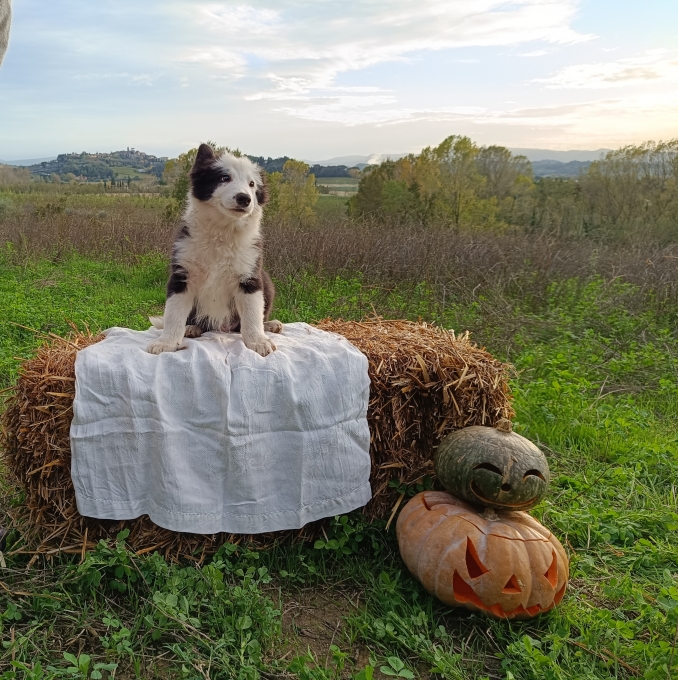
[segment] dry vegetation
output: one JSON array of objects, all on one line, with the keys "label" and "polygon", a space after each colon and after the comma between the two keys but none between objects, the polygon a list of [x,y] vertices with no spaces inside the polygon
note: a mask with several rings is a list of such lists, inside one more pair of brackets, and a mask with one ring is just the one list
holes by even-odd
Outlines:
[{"label": "dry vegetation", "polygon": [[[634,233],[618,240],[558,236],[555,232],[522,230],[517,228],[497,230],[455,230],[443,227],[424,227],[413,224],[392,227],[382,222],[350,219],[341,215],[323,215],[321,206],[317,227],[305,228],[272,219],[265,223],[266,265],[275,279],[282,280],[309,272],[326,276],[361,273],[364,284],[385,287],[425,282],[442,306],[449,300],[471,303],[481,294],[493,296],[500,305],[502,296],[528,301],[542,298],[551,285],[574,278],[584,281],[597,277],[635,284],[641,294],[652,291],[654,304],[674,304],[678,299],[678,243],[661,240],[650,234]],[[150,253],[168,254],[177,224],[164,215],[168,200],[157,196],[23,195],[0,193],[0,243],[10,244],[16,259],[40,256],[61,257],[74,250],[87,256],[130,262]]]}]

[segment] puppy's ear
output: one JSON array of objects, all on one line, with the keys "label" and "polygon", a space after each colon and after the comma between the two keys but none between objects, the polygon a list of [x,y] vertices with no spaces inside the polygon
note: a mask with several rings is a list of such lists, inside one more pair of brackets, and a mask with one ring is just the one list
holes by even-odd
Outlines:
[{"label": "puppy's ear", "polygon": [[256,195],[258,205],[261,206],[265,205],[268,201],[269,197],[269,192],[267,178],[267,173],[263,170],[259,170],[259,174],[260,180],[257,184]]},{"label": "puppy's ear", "polygon": [[204,166],[211,163],[215,158],[214,152],[211,146],[207,144],[203,143],[199,146],[194,163],[194,167],[199,167]]}]

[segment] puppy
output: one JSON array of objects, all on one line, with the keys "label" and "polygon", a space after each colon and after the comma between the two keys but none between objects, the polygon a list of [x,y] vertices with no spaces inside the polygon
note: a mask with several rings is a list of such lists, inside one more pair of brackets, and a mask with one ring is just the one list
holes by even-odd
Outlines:
[{"label": "puppy", "polygon": [[275,293],[271,279],[262,267],[263,244],[260,232],[262,209],[268,197],[266,183],[260,169],[245,157],[236,157],[226,152],[217,158],[209,145],[201,144],[191,171],[187,208],[183,216],[181,228],[174,244],[164,317],[151,317],[151,323],[164,331],[159,338],[147,346],[148,353],[158,354],[179,349],[185,337],[197,337],[208,331],[241,332],[244,344],[263,357],[277,348],[264,332],[281,332],[282,324],[278,321],[268,321]]}]

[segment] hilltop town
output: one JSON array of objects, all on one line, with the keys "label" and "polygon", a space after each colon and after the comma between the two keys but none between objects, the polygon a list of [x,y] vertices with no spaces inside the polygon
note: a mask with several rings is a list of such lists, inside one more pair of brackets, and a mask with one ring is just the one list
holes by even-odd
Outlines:
[{"label": "hilltop town", "polygon": [[47,178],[56,175],[63,177],[70,175],[83,181],[95,181],[121,179],[137,179],[145,175],[161,177],[167,157],[159,157],[128,147],[124,150],[105,153],[98,152],[92,154],[87,152],[60,154],[55,160],[43,162],[29,166],[31,174]]}]

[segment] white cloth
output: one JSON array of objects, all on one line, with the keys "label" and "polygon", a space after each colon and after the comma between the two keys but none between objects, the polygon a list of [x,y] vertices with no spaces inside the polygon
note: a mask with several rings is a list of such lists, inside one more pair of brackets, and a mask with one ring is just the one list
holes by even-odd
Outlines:
[{"label": "white cloth", "polygon": [[347,512],[361,506],[371,498],[369,445],[370,435],[366,417],[369,395],[368,359],[342,336],[322,331],[303,323],[285,324],[282,334],[272,336],[278,350],[264,358],[245,347],[239,334],[209,333],[195,340],[184,340],[188,349],[157,355],[147,353],[144,347],[161,333],[154,329],[142,332],[121,328],[110,328],[104,340],[79,351],[75,360],[76,392],[71,430],[72,474],[79,513],[86,516],[108,519],[132,519],[148,513],[152,521],[166,529],[199,533],[255,533],[299,528],[310,521]]}]

